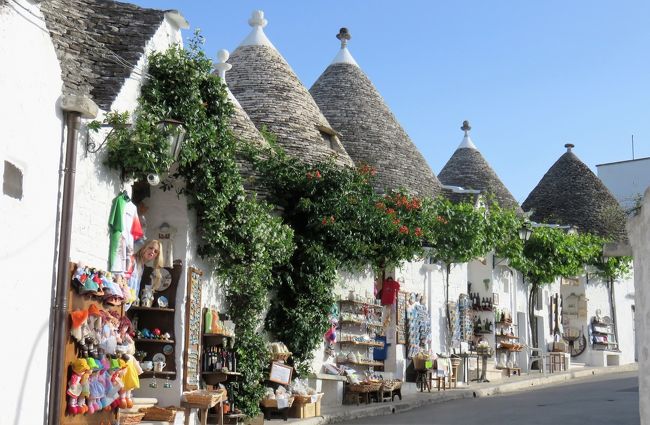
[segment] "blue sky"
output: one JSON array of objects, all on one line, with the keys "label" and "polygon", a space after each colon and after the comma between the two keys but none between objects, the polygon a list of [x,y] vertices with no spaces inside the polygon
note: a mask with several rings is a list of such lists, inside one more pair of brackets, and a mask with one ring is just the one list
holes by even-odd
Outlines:
[{"label": "blue sky", "polygon": [[461,122],[469,119],[474,143],[518,201],[523,201],[548,169],[565,152],[564,143],[575,143],[574,153],[595,172],[597,164],[632,158],[631,135],[634,139],[636,158],[650,156],[650,30],[650,2],[643,0],[619,1],[600,0],[488,1],[433,1],[339,0],[319,1],[269,0],[197,1],[165,0],[137,0],[131,2],[145,7],[180,10],[192,27],[183,33],[186,41],[198,27],[206,39],[205,51],[214,58],[221,47],[233,51],[250,31],[247,21],[253,10],[263,9],[269,22],[265,32],[308,89],[329,64],[340,47],[335,36],[341,26],[348,27],[352,36],[348,48],[437,175],[462,140]]}]

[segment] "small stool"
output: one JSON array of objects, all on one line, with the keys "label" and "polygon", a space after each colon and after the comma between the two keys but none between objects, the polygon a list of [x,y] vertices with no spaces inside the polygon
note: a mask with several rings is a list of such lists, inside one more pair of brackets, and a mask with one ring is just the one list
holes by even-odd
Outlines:
[{"label": "small stool", "polygon": [[[429,370],[416,370],[417,373],[416,378],[416,386],[422,393],[426,387],[429,393],[431,390],[431,375]],[[438,390],[439,388],[439,382],[438,384]]]},{"label": "small stool", "polygon": [[452,373],[450,377],[449,378],[449,388],[457,388],[457,379],[459,364],[452,364]]},{"label": "small stool", "polygon": [[514,375],[519,376],[521,376],[521,368],[511,367],[513,368],[506,368],[507,376],[509,377]]}]

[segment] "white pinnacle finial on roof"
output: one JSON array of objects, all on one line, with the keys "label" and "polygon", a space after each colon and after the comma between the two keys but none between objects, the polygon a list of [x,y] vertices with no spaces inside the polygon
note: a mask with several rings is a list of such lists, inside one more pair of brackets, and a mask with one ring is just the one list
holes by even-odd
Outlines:
[{"label": "white pinnacle finial on roof", "polygon": [[576,147],[575,146],[575,145],[571,143],[568,143],[563,146],[566,148],[567,148],[567,152],[572,152],[572,148]]},{"label": "white pinnacle finial on roof", "polygon": [[464,132],[464,136],[462,141],[458,148],[459,149],[464,148],[473,149],[477,149],[475,145],[473,143],[469,135],[469,131],[471,130],[471,125],[470,127],[468,120],[464,120],[461,128]]},{"label": "white pinnacle finial on roof", "polygon": [[254,45],[267,46],[277,50],[266,36],[263,29],[269,22],[264,18],[264,12],[261,10],[257,10],[253,12],[251,18],[247,21],[252,28],[251,33],[243,40],[240,46]]},{"label": "white pinnacle finial on roof", "polygon": [[226,89],[228,96],[232,103],[241,108],[241,106],[227,86],[226,81],[225,75],[232,67],[232,65],[226,62],[229,58],[230,55],[228,50],[222,49],[217,52],[217,60],[218,62],[214,65],[218,75],[226,85]]},{"label": "white pinnacle finial on roof", "polygon": [[336,36],[341,42],[341,48],[333,60],[331,64],[342,63],[346,63],[354,65],[358,67],[358,65],[350,53],[347,48],[347,42],[352,38],[347,28],[343,27]]},{"label": "white pinnacle finial on roof", "polygon": [[219,76],[225,83],[226,79],[225,76],[227,71],[228,71],[232,68],[232,64],[226,63],[230,55],[227,49],[222,49],[217,52],[217,58],[218,62],[215,64],[215,68],[217,71]]}]

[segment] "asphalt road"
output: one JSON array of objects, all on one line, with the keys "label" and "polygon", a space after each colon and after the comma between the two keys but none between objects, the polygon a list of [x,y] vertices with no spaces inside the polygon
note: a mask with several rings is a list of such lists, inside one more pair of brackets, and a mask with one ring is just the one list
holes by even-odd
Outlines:
[{"label": "asphalt road", "polygon": [[525,425],[546,424],[559,425],[636,425],[640,424],[638,381],[637,372],[576,380],[571,383],[499,396],[459,400],[436,404],[393,415],[370,417],[343,423],[347,424],[366,424],[415,425],[419,424],[438,425],[506,425],[510,424]]}]

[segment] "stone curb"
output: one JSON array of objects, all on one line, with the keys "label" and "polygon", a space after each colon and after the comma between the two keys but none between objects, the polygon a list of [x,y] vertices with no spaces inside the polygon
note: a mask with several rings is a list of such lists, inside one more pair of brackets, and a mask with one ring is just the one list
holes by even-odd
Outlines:
[{"label": "stone curb", "polygon": [[[421,393],[404,392],[404,400],[387,403],[379,403],[355,407],[351,406],[346,406],[336,411],[331,407],[326,408],[329,412],[324,412],[323,416],[303,419],[291,419],[286,422],[280,421],[285,424],[308,425],[320,425],[348,421],[365,417],[380,416],[409,411],[423,406],[455,400],[478,397],[486,397],[520,391],[524,389],[543,388],[551,385],[564,383],[576,379],[636,371],[638,370],[638,363],[626,364],[628,365],[580,369],[561,373],[547,374],[537,376],[533,373],[509,382],[478,384],[468,388],[460,388],[441,392]],[[281,423],[274,421],[265,421],[266,424]]]}]

